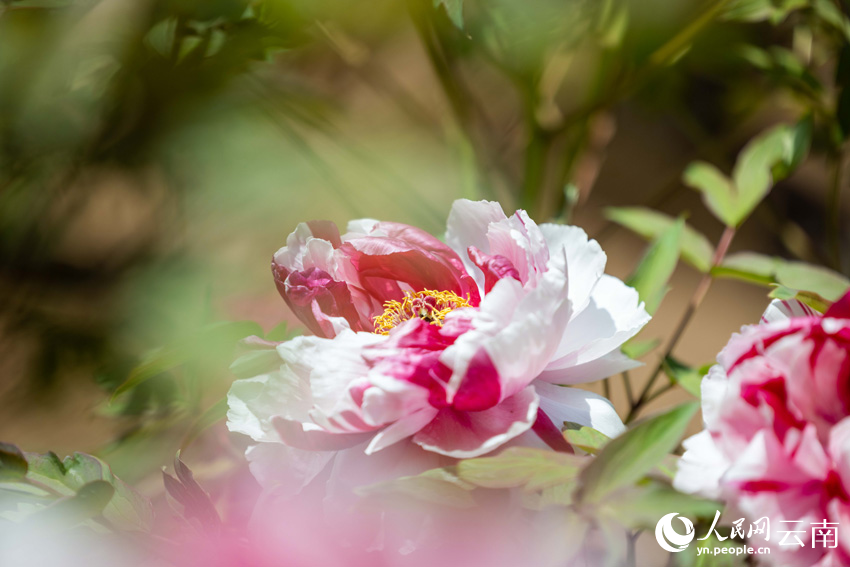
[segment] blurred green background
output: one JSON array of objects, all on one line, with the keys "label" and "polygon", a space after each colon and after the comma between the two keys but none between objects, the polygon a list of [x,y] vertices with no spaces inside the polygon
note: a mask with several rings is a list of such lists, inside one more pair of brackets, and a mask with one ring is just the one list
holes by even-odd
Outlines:
[{"label": "blurred green background", "polygon": [[[846,270],[842,149],[850,113],[847,5],[829,0],[378,0],[357,3],[338,0],[3,0],[0,4],[0,437],[33,451],[85,451],[104,456],[127,481],[145,479],[220,414],[236,338],[258,331],[279,338],[299,329],[275,292],[268,265],[272,254],[301,220],[369,217],[411,223],[440,235],[451,203],[456,197],[499,199],[507,211],[523,206],[536,220],[578,223],[608,251],[610,272],[624,278],[635,268],[645,243],[605,219],[605,206],[642,205],[679,215],[716,242],[723,227],[704,210],[697,193],[680,183],[683,169],[697,158],[729,171],[743,144],[771,125],[811,117],[815,125],[811,154],[793,176],[779,184],[739,233],[733,246]],[[767,301],[766,290],[733,280],[715,285],[676,352],[694,365],[707,363],[740,325],[756,321]],[[700,275],[684,265],[674,273],[671,292],[646,335],[665,337],[681,314]],[[200,449],[232,451],[220,424],[200,437]],[[109,399],[141,367],[147,379]]]}]

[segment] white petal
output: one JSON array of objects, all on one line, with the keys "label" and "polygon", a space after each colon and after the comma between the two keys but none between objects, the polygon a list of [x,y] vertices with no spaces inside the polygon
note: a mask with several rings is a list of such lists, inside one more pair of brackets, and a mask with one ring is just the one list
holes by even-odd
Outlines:
[{"label": "white petal", "polygon": [[559,386],[536,380],[534,387],[540,397],[540,408],[553,422],[557,426],[561,427],[565,421],[591,427],[610,437],[615,437],[624,431],[625,427],[610,401],[605,398],[594,393],[578,389]]},{"label": "white petal", "polygon": [[705,426],[709,429],[713,429],[720,421],[720,414],[730,383],[724,370],[720,365],[714,365],[710,369],[707,375],[702,379],[701,386],[701,401],[703,420]]},{"label": "white petal", "polygon": [[636,334],[650,319],[636,291],[613,276],[603,275],[592,291],[590,301],[586,308],[571,318],[555,355],[555,359],[548,366],[546,370],[564,368],[585,363],[606,355],[618,349],[627,340]]},{"label": "white petal", "polygon": [[281,496],[287,497],[298,493],[321,472],[334,456],[333,452],[323,452],[305,451],[288,447],[280,443],[260,443],[247,448],[246,455],[250,471],[260,485],[265,489],[277,488]]},{"label": "white petal", "polygon": [[489,241],[487,237],[489,224],[507,218],[498,202],[480,201],[475,202],[465,199],[459,199],[453,203],[447,223],[446,243],[459,255],[468,273],[473,276],[481,289],[483,289],[484,281],[483,275],[469,259],[467,252],[468,247],[474,246],[484,252],[489,254]]},{"label": "white petal", "polygon": [[690,494],[697,494],[707,498],[715,499],[720,497],[720,479],[729,467],[729,462],[716,446],[709,432],[703,431],[683,441],[685,453],[679,460],[676,474],[673,483],[674,488],[679,491]]},{"label": "white petal", "polygon": [[767,308],[761,318],[761,323],[773,323],[781,321],[785,321],[793,317],[803,317],[817,315],[815,311],[805,304],[795,299],[785,300],[774,299]]},{"label": "white petal", "polygon": [[588,239],[587,234],[580,227],[545,223],[539,227],[548,244],[550,257],[556,258],[561,256],[566,252],[569,282],[569,298],[576,313],[584,309],[588,302],[592,291],[603,274],[607,258],[597,241]]},{"label": "white petal", "polygon": [[234,382],[228,394],[227,428],[231,431],[247,435],[257,442],[279,442],[279,438],[271,422],[272,416],[281,415],[290,419],[305,420],[312,403],[308,383],[305,376],[297,374],[290,367],[282,366],[279,371]]},{"label": "white petal", "polygon": [[563,385],[585,383],[599,380],[644,365],[641,362],[631,359],[619,350],[615,350],[597,359],[577,365],[559,369],[551,369],[548,365],[546,370],[538,376],[538,380],[542,380],[550,383]]}]

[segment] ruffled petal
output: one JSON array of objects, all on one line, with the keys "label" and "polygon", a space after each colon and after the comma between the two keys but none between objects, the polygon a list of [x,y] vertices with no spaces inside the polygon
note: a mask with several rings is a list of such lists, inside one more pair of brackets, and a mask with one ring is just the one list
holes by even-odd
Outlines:
[{"label": "ruffled petal", "polygon": [[607,258],[597,241],[589,239],[583,229],[574,226],[550,224],[546,223],[539,226],[549,248],[549,256],[554,257],[566,253],[570,288],[569,297],[576,314],[582,311],[589,301],[591,293],[604,272]]},{"label": "ruffled petal", "polygon": [[556,384],[565,385],[585,383],[595,381],[642,366],[641,362],[631,359],[619,350],[615,350],[599,358],[577,365],[552,369],[548,366],[537,379]]},{"label": "ruffled petal", "polygon": [[531,428],[537,416],[538,398],[533,387],[529,387],[489,409],[477,412],[460,412],[450,409],[443,410],[426,426],[413,437],[413,441],[427,450],[454,458],[471,458],[485,454],[527,431]]},{"label": "ruffled petal", "polygon": [[251,473],[264,490],[276,489],[278,495],[285,498],[295,495],[305,488],[328,464],[334,458],[334,453],[326,452],[306,451],[285,446],[281,443],[259,443],[250,447],[245,451]]},{"label": "ruffled petal", "polygon": [[679,460],[676,474],[673,483],[674,488],[681,492],[700,495],[706,498],[716,499],[721,497],[720,480],[728,468],[730,463],[723,453],[716,447],[710,433],[706,430],[686,439],[683,443],[686,452]]}]

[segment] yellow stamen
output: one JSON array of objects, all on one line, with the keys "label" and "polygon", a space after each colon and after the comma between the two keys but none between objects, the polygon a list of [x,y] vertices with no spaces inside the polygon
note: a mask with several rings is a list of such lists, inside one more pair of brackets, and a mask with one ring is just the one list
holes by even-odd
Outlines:
[{"label": "yellow stamen", "polygon": [[403,322],[416,317],[423,319],[434,325],[442,326],[446,315],[454,309],[470,307],[469,296],[462,298],[452,291],[444,291],[425,290],[415,292],[407,291],[403,301],[390,300],[384,303],[385,312],[374,318],[375,333],[384,335],[388,335],[391,330]]}]

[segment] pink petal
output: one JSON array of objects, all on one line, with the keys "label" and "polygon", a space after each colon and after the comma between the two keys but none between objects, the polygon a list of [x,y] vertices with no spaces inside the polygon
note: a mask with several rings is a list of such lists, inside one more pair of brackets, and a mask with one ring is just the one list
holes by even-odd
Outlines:
[{"label": "pink petal", "polygon": [[527,388],[489,409],[478,412],[461,412],[451,409],[442,410],[430,423],[413,437],[413,441],[427,450],[455,458],[469,458],[486,454],[513,438],[518,436],[531,428],[537,416],[538,398],[533,388]]},{"label": "pink petal", "polygon": [[279,417],[272,418],[272,423],[284,444],[293,448],[311,451],[337,451],[348,448],[367,441],[372,437],[373,432],[344,434],[340,433],[329,433],[314,426],[312,428],[304,427],[310,425]]}]

